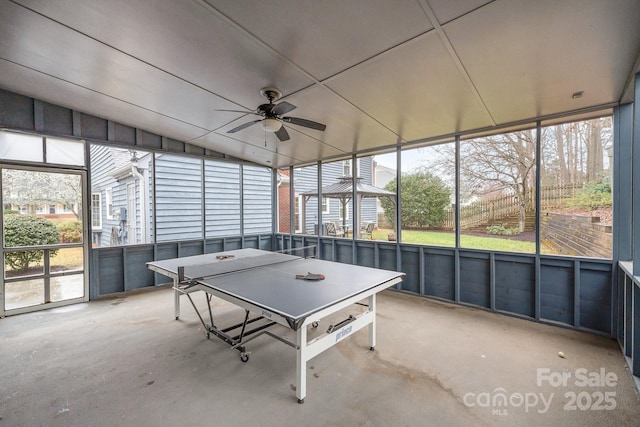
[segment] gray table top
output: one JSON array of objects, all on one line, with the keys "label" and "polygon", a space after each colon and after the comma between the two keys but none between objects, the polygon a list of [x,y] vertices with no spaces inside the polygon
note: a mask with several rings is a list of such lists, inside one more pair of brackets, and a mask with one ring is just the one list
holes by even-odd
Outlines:
[{"label": "gray table top", "polygon": [[[177,274],[178,267],[185,266],[185,277],[196,280],[200,284],[248,302],[269,311],[291,319],[295,322],[325,308],[388,282],[391,286],[404,277],[404,273],[310,258],[301,258],[289,255],[253,249],[238,250],[212,254],[208,254],[153,262],[148,264],[164,270],[169,274]],[[317,273],[325,276],[325,280],[313,281],[296,279],[297,274]],[[216,259],[221,255],[234,255],[231,259]]]}]

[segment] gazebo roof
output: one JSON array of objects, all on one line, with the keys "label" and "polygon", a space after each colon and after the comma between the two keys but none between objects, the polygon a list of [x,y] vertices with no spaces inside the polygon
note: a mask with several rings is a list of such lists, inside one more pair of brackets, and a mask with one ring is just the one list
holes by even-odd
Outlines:
[{"label": "gazebo roof", "polygon": [[[322,187],[322,196],[332,198],[349,198],[353,196],[352,177],[347,176],[338,178],[338,182]],[[366,183],[362,182],[362,178],[356,178],[356,189],[357,195],[364,197],[395,197],[395,193]],[[305,197],[311,197],[319,195],[317,190],[312,190],[300,194]]]}]

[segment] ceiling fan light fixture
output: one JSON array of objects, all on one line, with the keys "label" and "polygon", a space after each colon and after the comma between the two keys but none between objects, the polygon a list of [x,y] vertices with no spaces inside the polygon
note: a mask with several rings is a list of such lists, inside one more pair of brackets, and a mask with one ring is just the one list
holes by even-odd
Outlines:
[{"label": "ceiling fan light fixture", "polygon": [[263,128],[267,131],[272,132],[276,132],[282,127],[282,123],[278,120],[274,118],[266,118],[260,122]]}]

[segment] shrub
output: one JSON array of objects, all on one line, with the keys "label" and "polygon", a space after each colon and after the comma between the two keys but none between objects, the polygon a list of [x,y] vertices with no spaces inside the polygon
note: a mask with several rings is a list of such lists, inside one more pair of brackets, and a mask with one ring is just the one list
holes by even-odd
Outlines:
[{"label": "shrub", "polygon": [[[4,215],[4,221],[5,243],[6,247],[32,246],[39,245],[55,244],[60,242],[60,236],[54,224],[46,219],[35,216],[31,216],[15,214]],[[27,269],[31,263],[37,262],[41,262],[43,258],[43,251],[39,250],[32,251],[12,252],[5,254],[5,261],[8,267],[14,270],[22,271]],[[50,257],[57,255],[57,250],[50,250]]]},{"label": "shrub", "polygon": [[60,234],[60,239],[62,243],[78,243],[82,241],[82,222],[75,220],[61,223],[57,225],[57,229]]},{"label": "shrub", "polygon": [[611,187],[608,179],[589,182],[590,183],[585,184],[584,188],[580,190],[576,196],[565,200],[564,205],[570,208],[594,208],[610,206],[612,205],[612,198]]},{"label": "shrub", "polygon": [[[442,225],[446,217],[446,210],[450,203],[450,191],[444,182],[437,176],[425,171],[420,171],[402,176],[400,198],[402,202],[401,219],[403,227],[420,229],[429,228],[436,228]],[[395,221],[394,213],[396,206],[389,198],[381,197],[380,202],[384,210],[385,217],[392,225]],[[386,190],[396,192],[398,180],[394,179],[385,186]]]},{"label": "shrub", "polygon": [[518,235],[519,233],[519,227],[509,228],[506,227],[504,223],[500,225],[496,225],[488,226],[487,228],[487,232],[488,234],[499,235],[507,235],[509,236],[514,235]]}]

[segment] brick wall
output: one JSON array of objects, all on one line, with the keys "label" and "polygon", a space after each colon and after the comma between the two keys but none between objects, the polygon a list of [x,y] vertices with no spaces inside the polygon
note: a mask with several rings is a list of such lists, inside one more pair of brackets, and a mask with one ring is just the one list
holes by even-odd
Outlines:
[{"label": "brick wall", "polygon": [[[289,182],[282,182],[278,188],[278,231],[284,233],[290,233],[290,186]],[[289,170],[279,170],[277,173],[284,177],[289,177]]]}]

